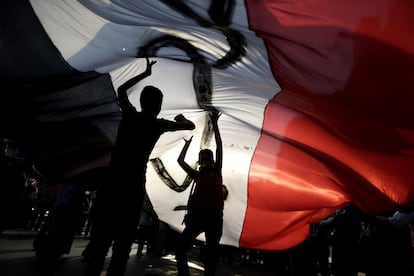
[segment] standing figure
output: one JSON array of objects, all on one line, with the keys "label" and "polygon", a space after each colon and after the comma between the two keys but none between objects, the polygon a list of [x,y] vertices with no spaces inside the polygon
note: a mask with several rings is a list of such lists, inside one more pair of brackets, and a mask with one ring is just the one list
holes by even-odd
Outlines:
[{"label": "standing figure", "polygon": [[204,265],[205,263],[205,271],[204,275],[215,275],[218,258],[219,242],[222,234],[224,199],[223,193],[222,166],[222,158],[223,154],[222,143],[218,125],[219,113],[215,111],[210,114],[211,121],[215,135],[216,147],[216,161],[214,161],[213,152],[209,149],[202,149],[199,153],[199,170],[194,169],[184,161],[188,149],[192,139],[185,140],[185,144],[177,160],[179,164],[190,177],[194,180],[195,184],[194,191],[190,198],[187,208],[187,213],[185,219],[185,228],[181,234],[179,240],[177,247],[176,256],[178,272],[179,276],[189,275],[186,253],[189,248],[198,235],[203,232],[205,233],[206,243]]},{"label": "standing figure", "polygon": [[387,275],[410,276],[414,275],[412,239],[411,234],[410,225],[414,225],[414,213],[411,208],[404,210],[406,208],[390,213],[385,213],[381,215],[373,216],[371,222],[375,227],[365,245],[366,251],[366,276]]},{"label": "standing figure", "polygon": [[146,58],[147,64],[145,71],[127,81],[118,88],[118,98],[122,116],[117,135],[117,139],[113,149],[108,171],[109,175],[107,180],[97,191],[94,222],[94,232],[88,247],[88,261],[85,271],[85,275],[92,276],[99,275],[104,265],[105,258],[112,244],[112,255],[106,276],[120,276],[124,275],[131,247],[135,239],[145,193],[146,172],[148,159],[159,137],[165,132],[183,130],[193,130],[196,125],[180,114],[175,117],[175,121],[157,118],[161,110],[163,95],[159,89],[153,86],[147,86],[143,88],[140,98],[141,112],[138,112],[128,99],[127,90],[152,73],[151,67],[156,63]]},{"label": "standing figure", "polygon": [[360,238],[362,231],[362,222],[365,217],[364,213],[359,208],[353,204],[348,204],[341,209],[333,218],[331,224],[333,229],[332,244],[332,268],[334,276],[357,276],[361,267],[361,255]]}]

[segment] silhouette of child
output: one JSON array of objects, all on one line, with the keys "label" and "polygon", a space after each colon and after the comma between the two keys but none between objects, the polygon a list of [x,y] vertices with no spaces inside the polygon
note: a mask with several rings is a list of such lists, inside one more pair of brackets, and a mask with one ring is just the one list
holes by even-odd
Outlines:
[{"label": "silhouette of child", "polygon": [[97,207],[94,222],[94,233],[90,241],[88,263],[85,270],[85,275],[90,276],[99,275],[103,267],[105,258],[112,244],[112,255],[106,276],[120,276],[124,275],[132,244],[135,239],[145,193],[146,171],[148,159],[156,143],[161,135],[166,132],[182,130],[193,130],[196,125],[180,114],[175,117],[175,122],[157,117],[161,110],[163,95],[159,89],[153,86],[147,86],[143,88],[140,98],[141,112],[138,112],[128,99],[127,90],[152,73],[151,68],[156,62],[146,58],[147,66],[144,72],[130,79],[118,88],[118,97],[122,115],[118,130],[116,142],[113,149],[109,167],[109,174],[108,181],[98,189],[96,201]]},{"label": "silhouette of child", "polygon": [[216,110],[209,114],[215,135],[216,147],[216,162],[213,158],[213,152],[209,149],[202,149],[199,153],[199,170],[194,169],[184,161],[188,149],[192,139],[185,140],[185,144],[177,160],[179,164],[184,170],[195,182],[194,192],[191,196],[187,208],[187,214],[185,220],[186,227],[181,234],[177,247],[176,254],[178,272],[178,276],[189,275],[186,252],[199,234],[204,232],[206,237],[205,258],[204,262],[205,266],[205,275],[214,275],[216,270],[217,263],[219,242],[222,234],[224,198],[222,184],[222,161],[223,151],[221,138],[217,122],[220,115]]}]

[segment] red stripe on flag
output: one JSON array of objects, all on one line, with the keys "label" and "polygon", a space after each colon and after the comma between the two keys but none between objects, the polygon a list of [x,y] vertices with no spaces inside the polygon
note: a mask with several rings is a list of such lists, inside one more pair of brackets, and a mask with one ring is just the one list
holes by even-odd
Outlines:
[{"label": "red stripe on flag", "polygon": [[250,26],[265,41],[273,73],[283,90],[266,108],[263,132],[252,160],[249,178],[247,210],[239,246],[267,249],[284,249],[300,242],[307,236],[307,223],[318,220],[350,200],[369,214],[388,210],[396,205],[414,205],[414,123],[413,94],[414,67],[414,5],[412,1],[380,1],[371,2],[355,0],[346,1],[308,0],[304,1],[247,1]]}]

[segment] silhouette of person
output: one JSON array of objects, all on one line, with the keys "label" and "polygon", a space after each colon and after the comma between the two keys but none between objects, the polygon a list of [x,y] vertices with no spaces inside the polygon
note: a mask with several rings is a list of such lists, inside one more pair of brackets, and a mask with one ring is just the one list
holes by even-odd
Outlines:
[{"label": "silhouette of person", "polygon": [[414,275],[414,272],[412,260],[412,244],[410,227],[414,222],[414,212],[411,210],[407,210],[401,209],[389,214],[376,215],[372,218],[375,225],[375,230],[372,234],[374,240],[371,242],[369,250],[367,254],[367,269],[366,276],[387,275],[410,276]]},{"label": "silhouette of person", "polygon": [[3,138],[0,137],[0,232],[9,228],[9,229],[23,227],[28,223],[24,220],[26,211],[24,207],[25,189],[25,172],[27,172],[30,166],[28,161],[15,142],[9,139]]},{"label": "silhouette of person", "polygon": [[332,265],[333,275],[338,276],[357,276],[360,269],[361,254],[360,247],[360,238],[362,231],[362,222],[365,216],[363,212],[356,206],[352,204],[348,204],[341,209],[333,218],[331,224],[334,230],[332,238]]},{"label": "silhouette of person", "polygon": [[206,240],[205,255],[205,271],[204,275],[215,275],[216,266],[218,261],[219,242],[222,234],[224,199],[222,185],[222,157],[223,153],[221,137],[218,126],[218,119],[220,115],[217,111],[210,112],[210,118],[215,135],[216,147],[216,161],[214,161],[213,152],[209,149],[202,149],[199,153],[199,170],[194,169],[184,161],[188,149],[192,139],[185,140],[184,146],[177,160],[179,164],[190,177],[194,180],[195,184],[194,192],[190,197],[185,218],[185,228],[181,234],[177,245],[176,254],[177,267],[179,276],[189,275],[186,252],[199,234],[204,232]]},{"label": "silhouette of person", "polygon": [[151,67],[157,62],[151,61],[146,57],[147,66],[144,72],[130,79],[118,88],[118,98],[122,116],[119,126],[116,140],[109,165],[109,172],[108,181],[97,190],[96,205],[94,223],[94,233],[91,237],[86,268],[84,275],[92,276],[99,275],[104,265],[106,256],[112,244],[112,254],[106,276],[122,276],[125,272],[130,251],[135,238],[145,193],[146,171],[148,159],[156,143],[161,135],[166,132],[195,129],[195,125],[181,114],[177,115],[174,121],[158,118],[162,106],[163,94],[159,89],[153,86],[147,86],[143,88],[140,98],[141,111],[139,113],[128,99],[127,90],[152,73]]}]

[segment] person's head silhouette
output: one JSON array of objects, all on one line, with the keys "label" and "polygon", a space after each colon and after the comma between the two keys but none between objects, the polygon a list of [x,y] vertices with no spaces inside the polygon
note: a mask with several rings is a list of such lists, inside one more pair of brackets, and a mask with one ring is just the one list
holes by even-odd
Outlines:
[{"label": "person's head silhouette", "polygon": [[213,152],[209,149],[201,149],[199,153],[199,158],[198,162],[200,167],[200,169],[209,168],[213,167],[214,165],[214,161]]},{"label": "person's head silhouette", "polygon": [[141,111],[146,114],[152,117],[157,117],[161,110],[162,103],[163,99],[163,95],[161,91],[157,88],[153,86],[145,86],[142,91],[140,98]]}]

